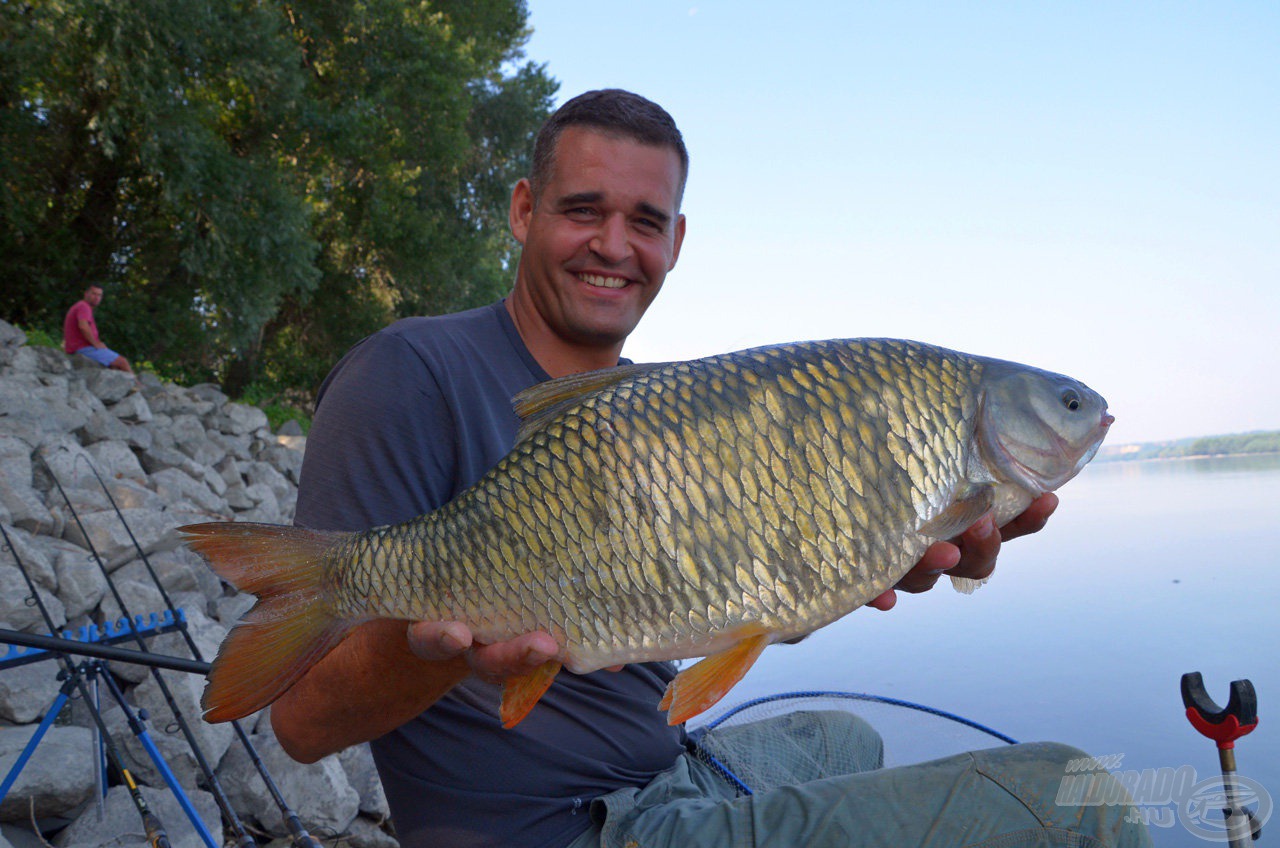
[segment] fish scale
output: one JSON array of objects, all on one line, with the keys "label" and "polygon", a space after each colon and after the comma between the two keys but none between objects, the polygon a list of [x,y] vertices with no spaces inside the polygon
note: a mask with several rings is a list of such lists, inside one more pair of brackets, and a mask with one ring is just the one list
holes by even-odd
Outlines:
[{"label": "fish scale", "polygon": [[[261,595],[260,608],[229,636],[205,694],[211,720],[235,717],[270,702],[356,624],[375,617],[464,621],[479,642],[500,641],[538,629],[550,632],[564,649],[546,668],[507,682],[502,717],[509,727],[535,703],[560,666],[581,673],[618,663],[709,656],[677,677],[663,702],[675,722],[709,706],[750,666],[764,644],[806,634],[876,597],[895,583],[936,539],[957,535],[996,503],[1004,521],[1038,494],[1063,484],[1091,458],[1111,421],[1102,398],[1075,380],[1023,366],[908,341],[851,339],[765,347],[688,362],[622,367],[545,383],[516,398],[525,419],[516,447],[492,471],[442,509],[394,527],[338,536],[302,530],[275,565],[249,525],[200,525],[186,529],[191,542],[225,578]],[[271,639],[311,648],[301,657],[256,646]],[[316,610],[308,613],[296,588],[303,579],[315,580]],[[251,690],[263,689],[254,705],[221,694]],[[219,682],[237,675],[250,684]]]}]

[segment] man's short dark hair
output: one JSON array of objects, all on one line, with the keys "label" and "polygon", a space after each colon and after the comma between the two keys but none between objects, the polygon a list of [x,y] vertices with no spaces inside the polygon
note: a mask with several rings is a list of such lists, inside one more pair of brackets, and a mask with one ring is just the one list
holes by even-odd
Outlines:
[{"label": "man's short dark hair", "polygon": [[551,179],[557,142],[563,130],[574,126],[587,127],[611,136],[623,137],[647,145],[668,147],[676,151],[680,164],[680,177],[677,196],[677,207],[682,197],[688,172],[689,158],[682,136],[672,117],[662,107],[639,95],[620,89],[603,89],[586,92],[566,102],[543,123],[535,141],[532,166],[529,178],[535,198],[539,197],[541,190]]}]

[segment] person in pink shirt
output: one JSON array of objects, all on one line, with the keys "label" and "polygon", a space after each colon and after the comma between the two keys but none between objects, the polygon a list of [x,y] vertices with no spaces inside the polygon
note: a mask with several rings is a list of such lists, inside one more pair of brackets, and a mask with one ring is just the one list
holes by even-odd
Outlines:
[{"label": "person in pink shirt", "polygon": [[99,286],[91,283],[86,290],[83,298],[71,307],[64,320],[64,351],[69,354],[81,354],[103,366],[133,374],[129,361],[125,357],[108,348],[101,340],[96,325],[93,310],[102,300],[104,290]]}]

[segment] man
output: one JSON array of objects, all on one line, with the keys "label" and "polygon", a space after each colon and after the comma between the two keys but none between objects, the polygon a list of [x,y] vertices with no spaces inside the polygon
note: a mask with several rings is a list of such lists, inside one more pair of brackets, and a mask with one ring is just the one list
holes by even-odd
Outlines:
[{"label": "man", "polygon": [[133,374],[131,366],[125,357],[108,348],[100,339],[94,317],[94,307],[100,304],[103,296],[103,289],[94,283],[86,288],[83,298],[70,308],[64,320],[64,351],[69,354],[81,354],[105,367]]},{"label": "man", "polygon": [[[310,527],[350,530],[401,521],[448,503],[509,451],[518,425],[508,398],[540,380],[616,365],[628,337],[676,264],[686,229],[680,206],[689,160],[676,125],[660,107],[625,91],[599,91],[576,97],[550,118],[537,137],[531,174],[513,189],[509,225],[523,248],[512,293],[502,302],[457,315],[403,320],[353,347],[322,386],[299,491],[297,522]],[[763,843],[776,823],[806,822],[776,844],[821,844],[850,823],[883,815],[855,808],[848,785],[816,780],[814,798],[785,790],[737,800],[728,784],[684,758],[684,730],[668,727],[656,705],[674,672],[667,663],[634,664],[584,675],[561,673],[533,711],[515,729],[502,730],[497,717],[498,681],[539,666],[558,651],[549,633],[532,633],[501,644],[474,647],[469,629],[459,622],[374,621],[361,627],[272,706],[272,723],[283,746],[295,758],[309,762],[354,743],[370,741],[403,846],[666,844],[725,844],[745,828]],[[899,587],[912,592],[930,587],[942,571],[973,577],[989,575],[1002,537],[987,517],[954,545],[936,544]],[[1020,829],[1040,835],[1060,826],[1052,810],[1028,813],[1015,794],[963,764],[932,790],[934,800],[962,788],[974,803],[1013,804],[1022,818],[1002,821],[993,836]],[[1008,536],[1040,528],[1057,502],[1046,495],[1011,526]],[[862,798],[901,795],[891,780],[857,787]],[[470,669],[476,673],[428,710],[441,687]],[[890,591],[872,604],[886,610],[895,600]],[[1048,772],[1061,778],[1062,764],[1054,760]],[[1110,821],[1088,831],[1119,827]]]}]

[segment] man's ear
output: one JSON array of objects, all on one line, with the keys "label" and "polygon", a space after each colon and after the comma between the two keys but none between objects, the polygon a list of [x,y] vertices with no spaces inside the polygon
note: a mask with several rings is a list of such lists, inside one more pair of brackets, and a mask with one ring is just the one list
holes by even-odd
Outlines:
[{"label": "man's ear", "polygon": [[675,222],[673,236],[673,248],[671,261],[668,268],[668,271],[672,270],[675,266],[679,256],[686,229],[686,220],[685,215],[679,214]]},{"label": "man's ear", "polygon": [[509,208],[509,226],[513,235],[520,244],[524,244],[529,228],[535,204],[535,200],[531,184],[526,177],[517,182],[513,190]]}]

